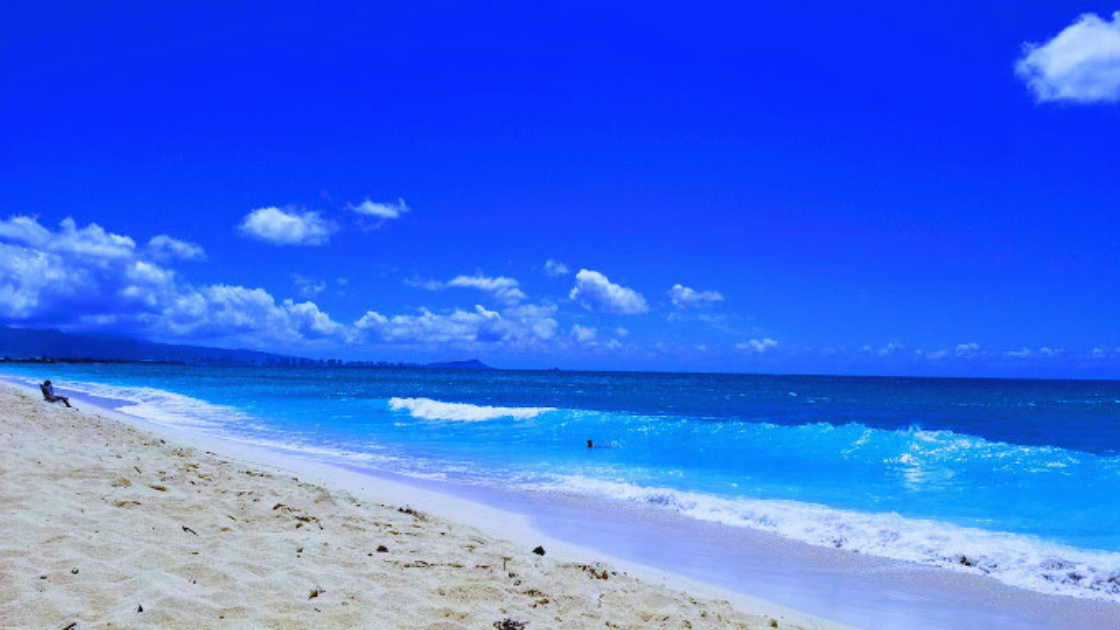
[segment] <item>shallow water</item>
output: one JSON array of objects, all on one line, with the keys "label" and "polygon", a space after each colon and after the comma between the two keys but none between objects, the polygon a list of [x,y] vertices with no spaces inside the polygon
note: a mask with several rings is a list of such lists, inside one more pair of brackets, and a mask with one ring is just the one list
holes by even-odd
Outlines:
[{"label": "shallow water", "polygon": [[[989,577],[1035,591],[1120,602],[1120,385],[1102,382],[542,372],[478,372],[401,369],[214,368],[155,365],[8,365],[0,372],[29,379],[52,378],[60,387],[130,402],[120,410],[159,423],[258,444],[294,450],[364,469],[504,491],[542,491],[660,510],[686,519],[770,532],[789,539]],[[613,448],[586,449],[587,438]]]}]

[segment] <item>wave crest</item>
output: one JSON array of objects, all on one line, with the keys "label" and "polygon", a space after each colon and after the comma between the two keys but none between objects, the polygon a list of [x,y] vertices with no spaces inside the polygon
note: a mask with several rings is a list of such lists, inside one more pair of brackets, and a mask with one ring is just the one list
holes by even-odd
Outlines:
[{"label": "wave crest", "polygon": [[531,419],[543,413],[556,410],[548,407],[507,407],[481,406],[464,403],[449,403],[426,398],[394,398],[389,399],[389,407],[396,411],[406,410],[413,418],[426,420],[462,422],[475,422],[506,418],[520,420]]}]

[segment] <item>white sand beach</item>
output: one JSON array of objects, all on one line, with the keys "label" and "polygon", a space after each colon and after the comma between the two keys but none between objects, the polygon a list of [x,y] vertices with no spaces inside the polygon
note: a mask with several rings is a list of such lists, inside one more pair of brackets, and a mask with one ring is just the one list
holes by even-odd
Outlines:
[{"label": "white sand beach", "polygon": [[181,443],[120,421],[112,413],[80,404],[83,412],[45,403],[25,389],[0,384],[0,628],[160,627],[164,628],[259,627],[516,628],[653,627],[676,628],[813,628],[833,625],[767,603],[707,598],[634,576],[607,564],[582,562],[490,536],[473,527],[409,508],[394,497],[383,500],[302,481],[288,474]]}]

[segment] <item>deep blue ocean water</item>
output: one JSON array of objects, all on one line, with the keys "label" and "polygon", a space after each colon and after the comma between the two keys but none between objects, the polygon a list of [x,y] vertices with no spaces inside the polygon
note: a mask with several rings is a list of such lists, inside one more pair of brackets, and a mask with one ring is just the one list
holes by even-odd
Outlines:
[{"label": "deep blue ocean water", "polygon": [[[227,368],[156,365],[7,365],[0,373],[36,381],[51,377],[59,387],[129,402],[121,410],[155,422],[301,453],[375,471],[531,492],[565,492],[671,510],[692,518],[763,530],[810,543],[987,575],[1007,583],[1044,592],[1120,601],[1120,382],[514,371],[456,371],[373,368]],[[587,439],[611,448],[586,449]]]}]

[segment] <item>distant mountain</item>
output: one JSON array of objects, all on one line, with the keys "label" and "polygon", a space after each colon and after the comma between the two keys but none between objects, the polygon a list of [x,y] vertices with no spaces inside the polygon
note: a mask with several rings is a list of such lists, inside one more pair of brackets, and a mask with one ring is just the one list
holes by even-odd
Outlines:
[{"label": "distant mountain", "polygon": [[470,360],[445,362],[429,363],[424,365],[423,367],[435,369],[451,369],[474,370],[495,370],[492,366],[487,365],[476,359]]},{"label": "distant mountain", "polygon": [[52,329],[28,329],[0,326],[0,359],[27,360],[155,362],[209,365],[339,366],[416,367],[441,369],[488,370],[493,368],[477,360],[442,362],[426,364],[389,363],[364,361],[346,362],[335,359],[322,360],[250,350],[156,343],[113,335],[68,333]]},{"label": "distant mountain", "polygon": [[262,364],[299,359],[283,355],[249,350],[234,350],[196,346],[164,344],[106,335],[67,333],[52,329],[25,329],[0,326],[0,357],[19,359],[48,358],[66,360],[86,360],[187,363]]}]

